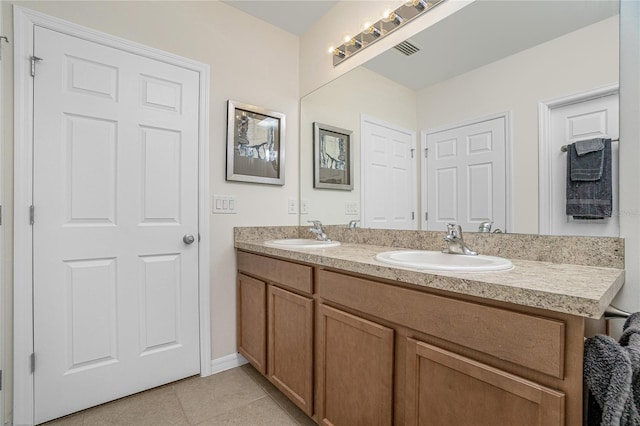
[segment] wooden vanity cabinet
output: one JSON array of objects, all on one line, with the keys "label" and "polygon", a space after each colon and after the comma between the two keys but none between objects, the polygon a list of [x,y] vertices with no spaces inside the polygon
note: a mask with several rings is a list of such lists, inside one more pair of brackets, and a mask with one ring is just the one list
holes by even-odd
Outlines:
[{"label": "wooden vanity cabinet", "polygon": [[243,252],[238,252],[238,315],[238,351],[259,371],[263,374],[309,416],[313,415],[313,324],[312,273],[311,267]]},{"label": "wooden vanity cabinet", "polygon": [[239,273],[237,277],[237,340],[238,352],[242,354],[255,368],[263,374],[266,374],[266,283],[243,274]]},{"label": "wooden vanity cabinet", "polygon": [[318,420],[321,425],[370,426],[392,425],[393,421],[393,373],[394,331],[389,328],[325,305],[319,304],[318,343]]},{"label": "wooden vanity cabinet", "polygon": [[313,302],[311,298],[301,296],[269,284],[268,289],[268,357],[268,377],[274,384],[310,417],[313,413]]},{"label": "wooden vanity cabinet", "polygon": [[412,288],[387,281],[294,263],[240,251],[238,255],[238,350],[290,399],[322,425],[391,425],[450,426],[457,425],[580,426],[582,422],[582,360],[585,323],[583,318],[566,314]]},{"label": "wooden vanity cabinet", "polygon": [[405,426],[430,425],[481,425],[560,426],[565,424],[564,415],[565,409],[564,394],[493,367],[429,344],[408,337],[406,361]]}]

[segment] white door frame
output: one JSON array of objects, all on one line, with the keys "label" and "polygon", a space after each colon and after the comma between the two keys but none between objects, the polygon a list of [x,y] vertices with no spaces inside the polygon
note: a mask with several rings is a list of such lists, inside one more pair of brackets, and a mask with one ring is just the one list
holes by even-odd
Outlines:
[{"label": "white door frame", "polygon": [[[416,132],[412,130],[406,129],[366,114],[361,114],[360,139],[360,208],[361,226],[365,227],[366,225],[364,221],[365,215],[365,201],[364,197],[365,191],[365,180],[364,178],[365,166],[364,133],[365,123],[367,122],[384,127],[387,127],[402,132],[406,133],[411,135],[413,149],[416,149]],[[417,195],[414,188],[414,192],[412,202],[412,209],[418,214],[418,206]],[[412,173],[412,179],[417,188],[417,180],[416,165],[414,163]],[[417,220],[415,224],[419,223]],[[417,225],[415,229],[418,229]]]},{"label": "white door frame", "polygon": [[[506,192],[505,197],[506,208],[505,217],[505,230],[511,230],[512,224],[512,172],[512,137],[511,114],[509,111],[493,114],[472,119],[436,127],[421,131],[421,176],[420,180],[421,190],[421,230],[427,230],[427,195],[428,185],[425,184],[427,177],[427,136],[430,134],[450,130],[454,128],[467,126],[493,120],[499,118],[503,118],[505,125],[505,188]],[[477,230],[468,230],[474,232]]]},{"label": "white door frame", "polygon": [[[0,205],[4,212],[0,210],[0,324],[0,353],[0,371],[2,371],[0,379],[0,425],[5,425],[5,407],[7,391],[6,392],[7,375],[6,366],[9,353],[10,342],[6,341],[5,329],[7,324],[10,324],[10,319],[7,312],[10,305],[7,299],[7,294],[4,277],[6,273],[4,255],[5,222],[6,206],[4,196],[4,175],[5,171],[4,166],[5,152],[4,129],[5,123],[4,119],[2,102],[0,101]],[[4,87],[2,58],[6,58],[6,52],[5,48],[9,41],[0,39],[0,100],[5,99],[3,89]],[[3,2],[0,0],[0,36],[9,37],[2,30],[2,14]]]},{"label": "white door frame", "polygon": [[30,356],[33,351],[32,266],[32,229],[29,218],[29,208],[32,204],[33,158],[32,146],[33,136],[33,83],[30,74],[30,58],[32,54],[34,27],[38,26],[93,42],[197,72],[199,76],[199,154],[198,227],[200,236],[198,265],[199,295],[200,375],[205,376],[211,374],[209,259],[210,248],[208,207],[209,157],[208,147],[209,129],[209,65],[181,57],[24,8],[14,5],[14,209],[14,358],[14,391],[13,418],[15,424],[34,424],[34,385],[31,370]]},{"label": "white door frame", "polygon": [[551,140],[551,114],[554,109],[619,93],[619,84],[615,83],[610,85],[539,102],[538,110],[539,130],[539,234],[549,234],[551,225],[551,188],[550,169],[552,153]]}]

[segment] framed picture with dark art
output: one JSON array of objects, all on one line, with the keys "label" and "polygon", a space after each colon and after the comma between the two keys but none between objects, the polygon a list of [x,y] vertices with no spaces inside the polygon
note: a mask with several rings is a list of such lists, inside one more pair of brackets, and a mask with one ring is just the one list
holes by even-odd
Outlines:
[{"label": "framed picture with dark art", "polygon": [[353,190],[353,172],[352,149],[351,137],[352,131],[320,123],[313,122],[314,134],[314,188],[344,190]]},{"label": "framed picture with dark art", "polygon": [[226,180],[278,185],[284,185],[285,149],[285,114],[264,109],[256,106],[229,100],[228,105],[227,146]]}]

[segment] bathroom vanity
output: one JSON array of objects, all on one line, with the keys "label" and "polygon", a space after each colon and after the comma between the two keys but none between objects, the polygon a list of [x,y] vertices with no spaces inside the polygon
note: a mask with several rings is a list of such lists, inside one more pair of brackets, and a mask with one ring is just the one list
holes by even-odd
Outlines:
[{"label": "bathroom vanity", "polygon": [[[299,407],[321,425],[581,425],[583,401],[582,360],[584,338],[590,328],[602,325],[601,314],[623,284],[624,272],[619,251],[623,251],[622,239],[604,239],[582,251],[578,264],[512,259],[514,270],[472,273],[422,271],[386,265],[375,260],[375,255],[393,248],[389,246],[343,242],[342,246],[323,249],[279,249],[263,245],[266,235],[262,230],[256,233],[236,229],[237,267],[238,351]],[[421,248],[419,244],[438,244],[438,233],[386,233],[394,238],[393,247]],[[370,229],[342,235],[341,241],[358,241]],[[516,235],[492,241],[499,247],[515,241]],[[534,249],[530,253],[553,253],[554,247]],[[607,250],[607,257],[588,251]],[[300,230],[286,229],[295,238]],[[592,266],[598,257],[605,265]],[[545,243],[554,245],[553,236]],[[411,239],[421,235],[420,243]],[[369,236],[373,242],[380,236]]]}]

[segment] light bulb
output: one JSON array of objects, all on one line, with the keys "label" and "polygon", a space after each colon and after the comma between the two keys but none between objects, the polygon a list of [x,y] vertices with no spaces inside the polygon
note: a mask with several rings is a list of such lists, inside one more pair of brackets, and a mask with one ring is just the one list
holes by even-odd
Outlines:
[{"label": "light bulb", "polygon": [[421,11],[425,10],[428,6],[427,2],[424,0],[412,0],[411,4],[414,7],[420,11]]},{"label": "light bulb", "polygon": [[401,24],[403,22],[403,18],[397,13],[392,11],[386,19],[387,21],[391,22],[395,25],[397,26]]},{"label": "light bulb", "polygon": [[376,38],[380,37],[381,33],[379,29],[374,26],[376,25],[371,25],[363,31],[366,35],[367,34],[371,35]]},{"label": "light bulb", "polygon": [[335,46],[332,46],[332,45],[328,47],[327,53],[332,54],[334,54],[335,49],[336,50]]}]

